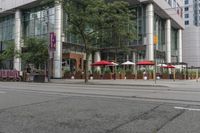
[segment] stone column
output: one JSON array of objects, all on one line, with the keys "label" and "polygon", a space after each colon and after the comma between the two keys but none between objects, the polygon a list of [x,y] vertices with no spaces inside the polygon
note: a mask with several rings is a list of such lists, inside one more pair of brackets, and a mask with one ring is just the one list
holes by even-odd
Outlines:
[{"label": "stone column", "polygon": [[132,62],[136,63],[136,52],[132,52]]},{"label": "stone column", "polygon": [[154,23],[153,25],[154,21],[154,9],[153,4],[148,4],[146,8],[146,34],[147,40],[146,55],[146,59],[149,60],[154,60],[154,53],[153,38],[153,27]]},{"label": "stone column", "polygon": [[92,72],[90,71],[92,71],[91,67],[92,61],[92,54],[89,55],[88,66],[88,71]]},{"label": "stone column", "polygon": [[136,72],[136,56],[136,52],[132,52],[132,62],[134,62],[135,64],[133,67],[134,72]]},{"label": "stone column", "polygon": [[167,63],[171,63],[171,20],[169,19],[166,20],[165,29],[165,37],[166,51],[166,61]]},{"label": "stone column", "polygon": [[62,20],[63,22],[63,16],[62,7],[60,3],[56,2],[55,7],[55,25],[56,41],[56,49],[54,53],[54,69],[53,67],[54,74],[54,78],[62,78],[62,36],[63,28],[62,24],[63,26]]},{"label": "stone column", "polygon": [[[101,56],[99,51],[98,51],[96,52],[95,53],[94,58],[94,62],[101,61]],[[100,67],[95,67],[97,68],[95,69],[100,71]]]},{"label": "stone column", "polygon": [[178,41],[177,40],[178,43],[178,62],[182,62],[182,29],[179,29],[178,32],[178,39],[177,37]]},{"label": "stone column", "polygon": [[[15,15],[15,40],[14,38],[15,42],[15,50],[18,50],[16,51],[21,52],[21,41],[22,31],[21,16],[21,12],[20,10],[16,10]],[[21,58],[17,57],[14,57],[14,69],[19,70],[17,71],[21,71]]]}]

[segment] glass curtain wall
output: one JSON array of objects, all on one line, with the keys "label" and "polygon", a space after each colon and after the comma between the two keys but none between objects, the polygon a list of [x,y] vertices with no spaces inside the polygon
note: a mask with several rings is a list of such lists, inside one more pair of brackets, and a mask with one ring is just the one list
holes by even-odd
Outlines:
[{"label": "glass curtain wall", "polygon": [[165,57],[164,59],[163,55],[164,57],[164,53],[161,52],[164,52],[165,36],[165,21],[160,17],[156,14],[154,14],[154,36],[157,36],[158,38],[158,43],[153,45],[155,45],[156,54],[157,62],[160,63],[164,62]]},{"label": "glass curtain wall", "polygon": [[173,28],[172,27],[171,34],[171,49],[172,53],[171,51],[172,58],[172,62],[178,62],[178,50],[177,52],[178,48],[177,40],[178,34],[178,30]]},{"label": "glass curtain wall", "polygon": [[135,14],[136,31],[137,39],[136,39],[131,42],[131,45],[142,45],[144,42],[144,37],[146,36],[145,31],[146,33],[146,23],[145,25],[146,21],[145,7],[144,5],[140,5],[136,7],[132,7],[135,11],[135,12],[134,16]]},{"label": "glass curtain wall", "polygon": [[24,27],[23,31],[24,33],[24,37],[38,36],[39,37],[47,37],[47,40],[50,32],[54,32],[55,22],[55,9],[52,5],[48,5],[48,6],[39,7],[24,11],[23,14],[23,23]]},{"label": "glass curtain wall", "polygon": [[[14,31],[15,24],[14,15],[10,15],[5,17],[0,18],[0,52],[4,52],[2,51],[6,49],[6,44],[10,43],[9,42],[10,40],[12,44],[12,41],[14,41],[15,32]],[[0,68],[3,69],[12,69],[13,67],[13,59],[11,59],[9,60],[0,62]]]},{"label": "glass curtain wall", "polygon": [[73,34],[68,31],[69,23],[67,19],[67,15],[65,12],[63,16],[63,20],[64,32],[66,33],[65,36],[66,34],[65,38],[66,38],[65,42],[72,44],[80,44],[78,45],[82,44],[82,43],[78,36]]},{"label": "glass curtain wall", "polygon": [[14,25],[15,21],[14,20],[14,16],[12,15],[8,16],[5,17],[1,18],[0,19],[0,41],[2,41],[13,40],[14,38]]}]

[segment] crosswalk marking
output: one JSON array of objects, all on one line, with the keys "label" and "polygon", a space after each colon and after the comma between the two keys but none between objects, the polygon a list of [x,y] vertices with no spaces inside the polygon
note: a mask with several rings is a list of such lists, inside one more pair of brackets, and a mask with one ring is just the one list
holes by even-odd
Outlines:
[{"label": "crosswalk marking", "polygon": [[192,108],[179,107],[173,107],[176,109],[183,110],[196,111],[200,111],[200,109]]}]

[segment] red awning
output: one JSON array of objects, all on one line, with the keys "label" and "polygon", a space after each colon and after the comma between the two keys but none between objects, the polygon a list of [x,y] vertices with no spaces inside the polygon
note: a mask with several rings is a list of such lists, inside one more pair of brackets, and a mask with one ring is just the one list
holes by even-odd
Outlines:
[{"label": "red awning", "polygon": [[103,60],[101,61],[96,62],[92,64],[90,65],[92,66],[100,66],[113,65],[112,62],[107,61]]},{"label": "red awning", "polygon": [[145,61],[141,61],[136,64],[138,65],[152,65],[156,64],[152,61],[144,60]]}]

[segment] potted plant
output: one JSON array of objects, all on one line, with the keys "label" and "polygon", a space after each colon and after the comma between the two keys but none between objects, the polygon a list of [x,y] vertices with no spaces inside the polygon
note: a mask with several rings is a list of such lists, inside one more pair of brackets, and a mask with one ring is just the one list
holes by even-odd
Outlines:
[{"label": "potted plant", "polygon": [[147,70],[148,79],[153,79],[153,75],[154,71],[152,70]]},{"label": "potted plant", "polygon": [[24,47],[22,49],[22,53],[20,55],[22,59],[22,61],[26,64],[32,64],[34,67],[34,71],[32,71],[33,79],[34,77],[33,81],[38,82],[45,82],[46,70],[46,65],[48,61],[49,56],[48,51],[48,45],[46,40],[38,38],[34,37],[35,38],[25,38],[24,41]]},{"label": "potted plant", "polygon": [[104,68],[104,71],[103,74],[104,72],[103,79],[112,79],[112,74],[110,68]]},{"label": "potted plant", "polygon": [[121,75],[123,71],[121,68],[117,68],[115,71],[115,79],[121,79]]},{"label": "potted plant", "polygon": [[95,70],[92,75],[93,75],[93,79],[101,79],[101,75],[99,70],[95,69]]},{"label": "potted plant", "polygon": [[82,79],[84,75],[83,75],[82,71],[76,71],[75,74],[75,79]]},{"label": "potted plant", "polygon": [[135,78],[133,72],[132,74],[132,70],[131,69],[127,69],[126,72],[126,79],[134,79]]},{"label": "potted plant", "polygon": [[163,70],[162,75],[162,79],[169,79],[169,74],[168,70]]},{"label": "potted plant", "polygon": [[143,71],[141,70],[137,70],[137,79],[143,79]]},{"label": "potted plant", "polygon": [[64,67],[63,70],[63,78],[70,79],[71,79],[72,74],[71,73],[70,69],[66,67]]}]

